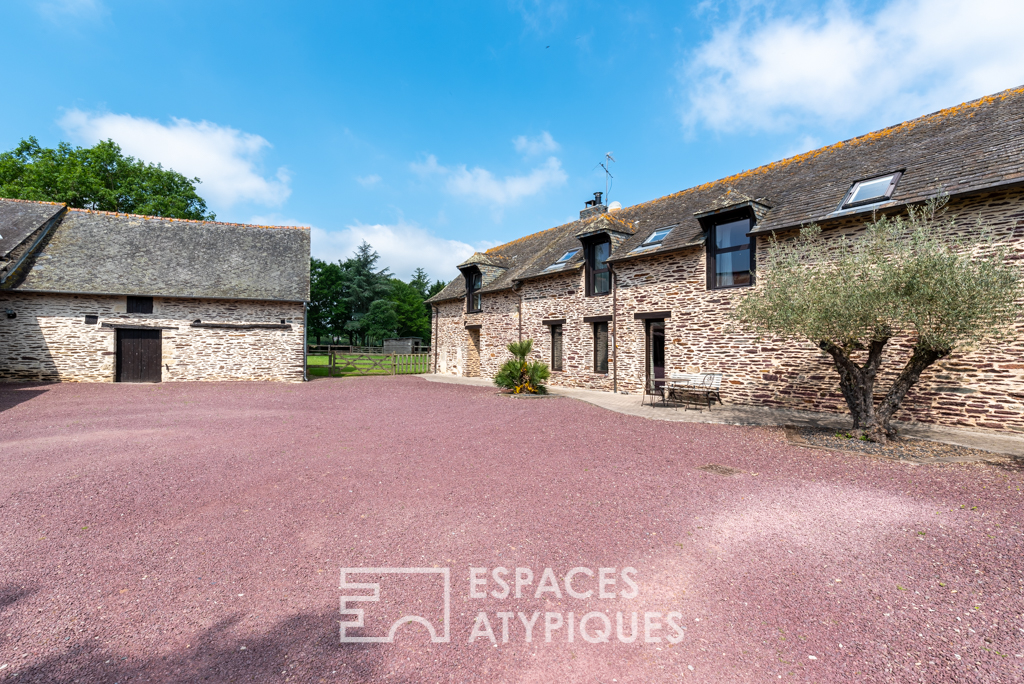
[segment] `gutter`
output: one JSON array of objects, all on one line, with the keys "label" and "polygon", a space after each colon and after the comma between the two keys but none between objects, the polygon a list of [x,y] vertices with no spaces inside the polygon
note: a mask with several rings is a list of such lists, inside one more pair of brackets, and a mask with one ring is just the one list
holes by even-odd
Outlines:
[{"label": "gutter", "polygon": [[0,284],[3,284],[9,277],[15,273],[28,258],[34,254],[37,248],[55,225],[59,224],[67,212],[67,207],[65,204],[61,210],[48,220],[40,234],[32,245],[21,257],[14,266],[5,270],[5,274],[0,279]]},{"label": "gutter", "polygon": [[518,337],[520,343],[523,339],[522,307],[523,303],[523,296],[521,292],[516,290],[516,283],[521,285],[521,281],[515,280],[512,284],[511,288],[513,293],[515,293],[518,297],[518,302],[517,306],[518,310]]},{"label": "gutter", "polygon": [[438,360],[438,344],[439,342],[438,335],[439,317],[438,308],[435,304],[431,306],[433,317],[434,336],[432,339],[431,347],[434,358],[434,374],[437,374]]},{"label": "gutter", "polygon": [[608,263],[609,269],[612,275],[612,291],[613,299],[612,322],[612,353],[613,357],[612,361],[613,365],[613,394],[617,394],[617,320],[617,275],[612,264]]}]

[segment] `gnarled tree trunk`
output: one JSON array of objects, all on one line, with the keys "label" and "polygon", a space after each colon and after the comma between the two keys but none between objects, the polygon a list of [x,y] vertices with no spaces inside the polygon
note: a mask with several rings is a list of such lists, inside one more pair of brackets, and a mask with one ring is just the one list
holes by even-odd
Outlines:
[{"label": "gnarled tree trunk", "polygon": [[929,349],[915,344],[912,355],[901,372],[877,407],[874,402],[874,386],[882,358],[882,352],[889,338],[871,341],[867,349],[868,357],[863,365],[858,365],[850,356],[855,351],[862,351],[863,347],[843,347],[827,341],[818,342],[818,346],[832,357],[840,378],[840,387],[852,415],[855,434],[883,444],[891,437],[895,437],[895,431],[890,425],[890,421],[910,388],[917,383],[922,372],[936,361],[950,354],[952,349]]}]

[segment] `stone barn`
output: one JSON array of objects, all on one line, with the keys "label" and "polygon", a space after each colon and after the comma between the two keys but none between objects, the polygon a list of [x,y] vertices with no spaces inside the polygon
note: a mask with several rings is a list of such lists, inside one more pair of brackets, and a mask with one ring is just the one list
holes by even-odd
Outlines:
[{"label": "stone barn", "polygon": [[61,204],[0,199],[0,380],[134,382],[240,380],[300,381],[304,379],[305,339],[305,307],[309,294],[310,234],[309,228],[273,227],[140,216],[68,208]]},{"label": "stone barn", "polygon": [[[633,394],[638,402],[645,387],[690,373],[721,373],[723,402],[847,413],[831,358],[808,342],[758,339],[734,326],[729,315],[737,298],[756,286],[759,261],[771,236],[790,237],[807,223],[818,223],[826,236],[857,236],[875,213],[896,213],[935,196],[948,195],[947,211],[957,217],[958,230],[970,230],[982,219],[1024,266],[1024,87],[967,103],[879,131],[629,207],[590,199],[576,221],[535,232],[467,259],[452,282],[430,300],[434,310],[433,372],[451,375],[493,377],[509,355],[505,348],[511,340],[534,339],[534,358],[550,364],[551,384]],[[928,369],[907,397],[896,419],[1024,433],[1024,320],[1017,342],[951,355]],[[887,386],[896,370],[891,362],[877,387]]]}]

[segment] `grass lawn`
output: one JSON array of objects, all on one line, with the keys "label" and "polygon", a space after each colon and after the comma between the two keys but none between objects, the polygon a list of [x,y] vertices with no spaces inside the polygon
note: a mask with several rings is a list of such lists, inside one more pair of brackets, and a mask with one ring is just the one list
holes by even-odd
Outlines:
[{"label": "grass lawn", "polygon": [[[336,365],[333,372],[333,377],[342,377],[350,375],[392,375],[390,355],[377,354],[373,355],[365,354],[353,354],[349,355],[335,354]],[[307,360],[307,372],[310,377],[328,377],[329,356],[325,355],[308,355]],[[400,374],[429,372],[429,360],[424,357],[413,364],[402,364]]]}]

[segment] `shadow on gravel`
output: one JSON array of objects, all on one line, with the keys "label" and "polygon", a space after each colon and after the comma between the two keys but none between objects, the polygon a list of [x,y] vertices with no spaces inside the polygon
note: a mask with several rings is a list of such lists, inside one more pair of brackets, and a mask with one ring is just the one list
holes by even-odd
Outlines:
[{"label": "shadow on gravel", "polygon": [[28,587],[9,584],[0,587],[0,612],[18,601],[37,592],[37,587]]},{"label": "shadow on gravel", "polygon": [[[281,682],[285,676],[295,681],[317,682],[326,678],[332,681],[366,682],[384,678],[385,659],[380,645],[340,644],[337,633],[338,615],[334,612],[318,614],[302,614],[281,622],[256,637],[246,638],[234,633],[236,624],[245,616],[239,614],[223,620],[191,639],[190,649],[143,658],[123,654],[86,641],[68,644],[64,653],[50,655],[42,661],[22,666],[12,665],[5,674],[17,677],[17,682],[125,682],[129,681],[188,682],[212,681]],[[153,648],[160,648],[160,639],[153,639]]]},{"label": "shadow on gravel", "polygon": [[23,383],[8,382],[0,383],[0,413],[46,393],[48,389],[36,389],[34,388],[46,387],[54,383],[28,382]]}]

